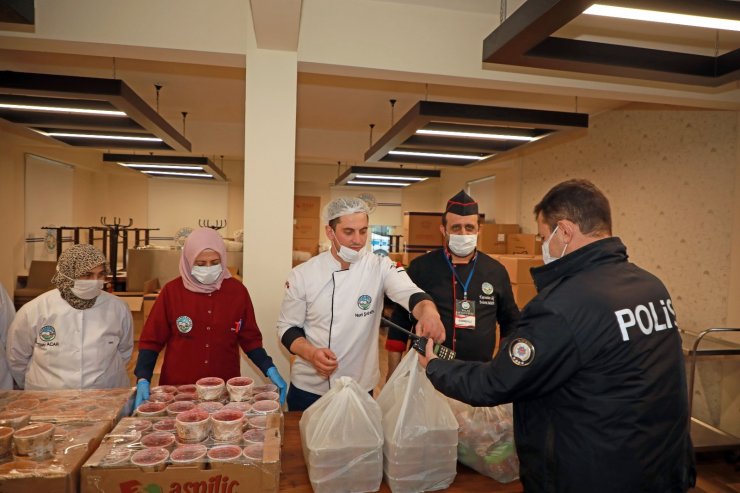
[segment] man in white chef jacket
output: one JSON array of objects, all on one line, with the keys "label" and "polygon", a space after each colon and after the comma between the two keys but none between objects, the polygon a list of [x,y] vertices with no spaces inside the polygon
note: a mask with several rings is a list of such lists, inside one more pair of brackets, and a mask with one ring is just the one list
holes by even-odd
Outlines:
[{"label": "man in white chef jacket", "polygon": [[291,373],[291,383],[287,398],[288,408],[292,411],[303,411],[330,389],[333,381],[342,376],[350,376],[370,393],[379,381],[378,344],[378,330],[385,295],[411,312],[418,321],[416,332],[440,342],[444,341],[445,331],[432,299],[411,281],[404,269],[386,257],[373,255],[366,250],[369,211],[365,201],[354,197],[340,197],[330,202],[324,210],[325,232],[331,243],[331,249],[294,268],[289,275],[277,325],[278,335],[287,349],[296,356]]},{"label": "man in white chef jacket", "polygon": [[6,358],[5,352],[7,344],[7,335],[9,327],[15,315],[15,309],[13,303],[4,287],[0,283],[0,390],[11,390],[13,387],[13,381]]},{"label": "man in white chef jacket", "polygon": [[57,288],[46,292],[21,307],[10,327],[7,348],[7,358],[13,378],[19,387],[28,390],[84,389],[129,387],[131,385],[126,369],[133,350],[133,324],[129,307],[118,298],[102,290],[107,269],[106,257],[91,245],[78,244],[67,249],[60,255],[52,282]]}]

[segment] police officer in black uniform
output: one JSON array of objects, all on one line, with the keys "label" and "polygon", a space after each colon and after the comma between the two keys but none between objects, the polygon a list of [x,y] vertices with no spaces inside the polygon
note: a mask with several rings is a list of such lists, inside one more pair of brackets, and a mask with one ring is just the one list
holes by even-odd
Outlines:
[{"label": "police officer in black uniform", "polygon": [[[478,203],[462,190],[448,201],[440,230],[445,239],[445,246],[414,259],[406,271],[413,282],[432,297],[438,308],[446,333],[445,345],[454,350],[459,359],[474,361],[488,361],[492,358],[496,340],[496,322],[500,323],[502,338],[514,328],[519,318],[519,311],[514,299],[508,274],[501,264],[487,255],[476,250],[479,219]],[[392,374],[407,346],[408,335],[392,328],[388,332],[386,347],[388,351],[389,370],[388,375]],[[404,308],[396,304],[391,320],[397,324],[410,330],[415,322]]]},{"label": "police officer in black uniform", "polygon": [[489,406],[514,401],[515,441],[521,464],[520,474],[526,492],[684,492],[696,482],[693,451],[689,435],[689,414],[685,370],[675,312],[669,292],[658,278],[629,262],[624,244],[611,234],[611,217],[608,199],[591,183],[584,180],[569,180],[553,187],[535,208],[539,232],[543,239],[543,255],[546,265],[531,270],[539,293],[524,309],[518,326],[502,344],[502,349],[490,363],[436,360],[429,344],[426,349],[432,359],[420,358],[433,385],[445,394],[476,406]]}]

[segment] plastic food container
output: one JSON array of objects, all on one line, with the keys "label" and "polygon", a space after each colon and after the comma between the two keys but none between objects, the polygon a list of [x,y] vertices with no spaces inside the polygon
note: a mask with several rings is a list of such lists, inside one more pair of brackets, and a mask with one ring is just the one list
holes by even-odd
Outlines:
[{"label": "plastic food container", "polygon": [[192,384],[184,384],[186,385],[181,385],[177,386],[177,390],[178,394],[183,393],[191,393],[195,394],[196,392],[196,385]]},{"label": "plastic food container", "polygon": [[166,462],[169,456],[169,452],[165,449],[161,448],[146,448],[133,454],[130,459],[131,463],[139,467],[142,471],[149,472],[158,472],[164,470],[166,467]]},{"label": "plastic food container", "polygon": [[175,432],[175,418],[168,418],[155,422],[152,427],[155,431],[160,431]]},{"label": "plastic food container", "polygon": [[207,446],[200,444],[191,444],[189,445],[183,445],[176,448],[170,455],[170,459],[174,465],[197,465],[201,468],[205,468],[205,458],[207,451]]},{"label": "plastic food container", "polygon": [[212,434],[214,439],[220,441],[230,441],[238,439],[242,433],[242,428],[244,413],[236,409],[223,409],[211,415]]},{"label": "plastic food container", "polygon": [[167,414],[171,416],[175,416],[178,414],[195,409],[196,405],[190,401],[181,401],[179,402],[173,402],[167,406],[166,410]]},{"label": "plastic food container", "polygon": [[175,394],[178,392],[178,388],[174,386],[168,385],[162,385],[158,386],[152,387],[150,389],[150,395],[160,393]]},{"label": "plastic food container", "polygon": [[254,402],[262,401],[267,400],[275,401],[279,401],[279,397],[280,397],[279,393],[275,392],[261,392],[263,393],[255,394],[253,398]]},{"label": "plastic food container", "polygon": [[196,393],[201,400],[209,401],[219,399],[225,388],[225,383],[223,379],[216,377],[207,377],[199,379],[196,383]]},{"label": "plastic food container", "polygon": [[148,448],[160,448],[171,449],[175,443],[175,437],[172,433],[164,431],[156,431],[141,438],[141,445]]},{"label": "plastic food container", "polygon": [[264,442],[265,436],[265,430],[261,429],[250,429],[243,434],[243,438],[246,444],[249,445],[256,444],[260,444]]},{"label": "plastic food container", "polygon": [[54,453],[54,436],[55,425],[48,423],[38,423],[24,427],[14,432],[13,438],[18,456],[27,456],[35,458],[42,458]]},{"label": "plastic food container", "polygon": [[261,400],[253,403],[252,408],[252,413],[263,414],[270,414],[278,412],[280,408],[279,402],[271,400]]},{"label": "plastic food container", "polygon": [[130,449],[125,447],[114,447],[109,450],[105,457],[101,460],[100,465],[103,466],[120,466],[128,463],[132,453]]},{"label": "plastic food container", "polygon": [[228,462],[237,461],[241,457],[242,453],[241,447],[234,445],[219,445],[210,449],[207,454],[209,459],[216,462]]},{"label": "plastic food container", "polygon": [[248,417],[248,424],[249,428],[263,430],[267,429],[267,417],[264,415],[257,415],[259,416]]},{"label": "plastic food container", "polygon": [[273,384],[262,384],[264,385],[254,386],[252,390],[253,394],[256,394],[264,392],[273,392],[277,391],[277,386]]},{"label": "plastic food container", "polygon": [[254,383],[253,379],[249,377],[233,377],[226,382],[226,387],[231,401],[239,402],[249,400],[252,394],[252,387]]},{"label": "plastic food container", "polygon": [[17,430],[28,425],[30,420],[30,415],[25,411],[5,411],[0,414],[0,426],[7,426]]},{"label": "plastic food container", "polygon": [[136,413],[138,416],[147,417],[152,417],[165,416],[167,404],[159,402],[144,402],[137,408]]},{"label": "plastic food container", "polygon": [[146,431],[152,427],[152,422],[146,419],[137,419],[129,423],[128,428],[135,431],[142,432]]},{"label": "plastic food container", "polygon": [[12,427],[6,426],[0,426],[0,457],[4,457],[10,455],[12,447],[12,441],[14,430]]},{"label": "plastic food container", "polygon": [[152,393],[149,398],[149,402],[158,402],[168,404],[175,400],[175,395],[167,393]]},{"label": "plastic food container", "polygon": [[199,409],[195,409],[177,415],[175,425],[177,437],[182,443],[197,443],[203,441],[208,437],[210,430],[210,415],[205,411]]},{"label": "plastic food container", "polygon": [[174,399],[176,402],[183,401],[189,401],[193,402],[198,400],[198,396],[195,392],[189,393],[188,391],[187,393],[183,392],[185,393],[180,393],[176,395],[175,395]]},{"label": "plastic food container", "polygon": [[243,451],[243,454],[246,459],[251,462],[262,462],[263,452],[263,444],[259,443],[246,446]]},{"label": "plastic food container", "polygon": [[212,414],[222,409],[225,405],[220,402],[212,401],[201,402],[201,403],[197,405],[197,408],[205,411]]}]

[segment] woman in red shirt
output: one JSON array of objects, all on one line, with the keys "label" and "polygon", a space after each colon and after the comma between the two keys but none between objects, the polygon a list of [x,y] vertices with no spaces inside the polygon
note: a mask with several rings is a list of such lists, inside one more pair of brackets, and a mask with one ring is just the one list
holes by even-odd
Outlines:
[{"label": "woman in red shirt", "polygon": [[229,271],[222,266],[227,253],[223,240],[217,232],[209,228],[198,228],[188,236],[182,252],[179,268],[181,276],[166,284],[159,295],[145,324],[139,340],[139,351],[135,374],[138,379],[136,405],[149,398],[149,385],[160,350],[166,348],[159,384],[164,385],[191,384],[203,377],[219,377],[225,380],[240,375],[239,346],[257,367],[279,388],[281,405],[284,401],[287,386],[262,345],[262,337],[256,321],[250,296],[245,286],[231,277]]}]

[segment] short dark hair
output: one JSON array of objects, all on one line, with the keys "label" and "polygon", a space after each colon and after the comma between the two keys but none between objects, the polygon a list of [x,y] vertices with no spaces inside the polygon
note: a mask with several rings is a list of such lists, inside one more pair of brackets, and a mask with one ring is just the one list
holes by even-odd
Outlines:
[{"label": "short dark hair", "polygon": [[336,231],[336,226],[341,218],[341,216],[330,220],[329,220],[328,224],[333,231]]},{"label": "short dark hair", "polygon": [[[442,215],[441,220],[443,227],[446,227],[447,223],[447,218],[446,216],[448,212],[444,212]],[[477,219],[477,224],[480,226],[481,215],[480,214],[476,214],[478,221]]]},{"label": "short dark hair", "polygon": [[549,190],[542,199],[534,208],[535,217],[541,214],[544,221],[553,231],[558,221],[566,219],[578,225],[583,234],[604,234],[611,235],[612,222],[609,202],[605,195],[590,181],[582,179],[572,179],[558,184]]}]

